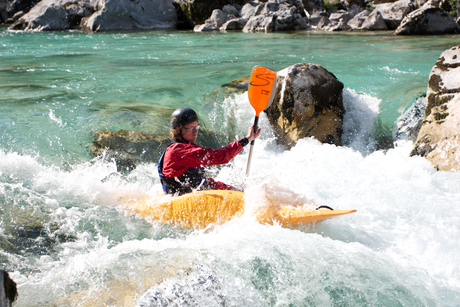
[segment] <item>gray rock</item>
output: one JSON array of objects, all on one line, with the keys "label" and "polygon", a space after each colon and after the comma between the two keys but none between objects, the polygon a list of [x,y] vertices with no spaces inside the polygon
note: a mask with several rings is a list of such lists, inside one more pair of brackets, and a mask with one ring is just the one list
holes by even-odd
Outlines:
[{"label": "gray rock", "polygon": [[220,29],[220,31],[242,31],[247,22],[247,19],[243,18],[234,18],[236,19],[232,19],[224,23]]},{"label": "gray rock", "polygon": [[[221,9],[225,6],[229,4],[229,0],[176,0],[179,4],[182,11],[187,17],[187,19],[194,25],[192,26],[203,24],[209,17],[214,9]],[[234,7],[238,9],[245,4],[245,0],[232,0],[231,2]]]},{"label": "gray rock", "polygon": [[398,27],[405,16],[415,9],[414,1],[409,0],[400,0],[393,3],[388,3],[377,5],[374,10],[380,12],[384,20],[387,25],[388,29],[395,29]]},{"label": "gray rock", "polygon": [[426,104],[426,97],[419,97],[408,109],[408,110],[398,117],[393,128],[392,136],[394,142],[403,141],[410,141],[415,142],[421,127],[425,112]]},{"label": "gray rock", "polygon": [[240,16],[243,18],[248,19],[255,15],[258,15],[263,8],[264,6],[264,4],[259,4],[255,6],[250,3],[246,3],[242,8],[240,12]]},{"label": "gray rock", "polygon": [[440,8],[428,6],[423,6],[423,7],[412,12],[405,17],[398,28],[393,32],[397,35],[422,35],[445,34],[451,34],[459,32],[459,27],[454,18],[447,13],[447,12]]},{"label": "gray rock", "polygon": [[367,10],[365,10],[355,15],[348,23],[349,26],[353,29],[359,29],[367,18],[371,12]]},{"label": "gray rock", "polygon": [[365,20],[361,26],[360,29],[370,31],[388,30],[387,24],[384,20],[382,15],[380,11],[374,10]]},{"label": "gray rock", "polygon": [[353,29],[344,21],[339,21],[341,22],[332,25],[327,28],[328,31],[345,31]]},{"label": "gray rock", "polygon": [[176,10],[172,3],[172,0],[138,0],[134,1],[116,0],[100,0],[98,8],[100,9],[89,17],[82,20],[81,27],[88,30],[93,31],[123,30],[128,29],[141,29],[145,30],[175,28],[177,20]]},{"label": "gray rock", "polygon": [[316,26],[317,29],[320,30],[324,30],[328,28],[328,27],[332,25],[332,23],[328,17],[322,17]]},{"label": "gray rock", "polygon": [[341,23],[341,22],[346,23],[352,19],[353,17],[350,12],[344,11],[339,11],[341,12],[332,13],[329,18],[332,22]]},{"label": "gray rock", "polygon": [[212,13],[210,18],[205,21],[206,24],[212,24],[217,29],[221,27],[227,20],[227,18],[226,20],[227,14],[223,12],[223,11],[219,9],[215,9]]},{"label": "gray rock", "polygon": [[238,11],[234,6],[230,5],[225,5],[222,9],[222,11],[228,15],[230,15],[239,16],[239,12]]},{"label": "gray rock", "polygon": [[201,25],[196,25],[193,30],[195,31],[193,32],[203,32],[214,31],[218,30],[217,26],[214,24],[210,23],[206,23]]},{"label": "gray rock", "polygon": [[341,145],[342,126],[344,110],[342,100],[343,83],[320,65],[300,63],[289,67],[278,72],[276,91],[273,102],[266,111],[269,120],[274,129],[278,142],[290,148],[294,146],[298,140],[307,137],[313,137],[321,142]]},{"label": "gray rock", "polygon": [[69,21],[69,15],[67,11],[64,7],[66,4],[71,2],[71,0],[66,1],[46,0],[42,0],[27,13],[20,18],[8,28],[13,30],[34,31],[42,31],[46,30],[50,31],[57,30],[65,30],[71,28]]},{"label": "gray rock", "polygon": [[460,137],[459,133],[460,129],[460,46],[456,46],[443,52],[434,66],[429,76],[425,116],[411,155],[418,155],[424,157],[432,163],[438,170],[449,171],[460,171]]},{"label": "gray rock", "polygon": [[255,15],[250,18],[244,27],[242,31],[246,33],[251,32],[271,32],[275,31],[276,23],[276,16]]}]

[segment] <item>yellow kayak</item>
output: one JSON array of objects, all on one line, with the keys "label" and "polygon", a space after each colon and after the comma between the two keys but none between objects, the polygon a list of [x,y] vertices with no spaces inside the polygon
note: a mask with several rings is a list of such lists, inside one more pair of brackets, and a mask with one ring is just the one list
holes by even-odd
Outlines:
[{"label": "yellow kayak", "polygon": [[[242,216],[245,210],[244,192],[221,190],[209,190],[207,191],[199,191],[175,197],[146,198],[128,204],[128,210],[142,217],[160,221],[161,223],[174,224],[184,227],[204,228],[211,224],[221,224],[234,218]],[[257,220],[261,223],[272,224],[277,223],[283,226],[293,226],[304,223],[318,221],[345,214],[356,212],[356,210],[334,210],[328,207],[310,208],[306,208],[299,206],[285,205],[281,204],[277,201],[267,199],[266,205],[256,208],[254,213]]]}]

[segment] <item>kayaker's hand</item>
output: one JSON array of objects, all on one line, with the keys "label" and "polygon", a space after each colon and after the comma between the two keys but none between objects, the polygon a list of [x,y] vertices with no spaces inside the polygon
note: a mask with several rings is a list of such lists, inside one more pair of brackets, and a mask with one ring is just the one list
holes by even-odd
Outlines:
[{"label": "kayaker's hand", "polygon": [[254,132],[254,125],[251,125],[248,130],[248,133],[246,137],[249,141],[250,142],[258,137],[260,137],[259,136],[261,132],[261,128],[258,127],[257,130],[257,132]]}]

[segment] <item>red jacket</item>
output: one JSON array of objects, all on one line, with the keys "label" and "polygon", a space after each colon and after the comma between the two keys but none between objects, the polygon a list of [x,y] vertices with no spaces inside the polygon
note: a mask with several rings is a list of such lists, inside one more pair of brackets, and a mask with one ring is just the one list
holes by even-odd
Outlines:
[{"label": "red jacket", "polygon": [[[204,148],[195,144],[175,143],[169,146],[164,154],[163,167],[163,175],[169,178],[177,177],[183,174],[188,168],[193,167],[197,168],[215,165],[226,164],[244,149],[243,148],[239,141],[235,141],[226,146],[215,150],[208,148]],[[223,190],[234,189],[232,187],[208,177],[209,188],[217,190]]]}]

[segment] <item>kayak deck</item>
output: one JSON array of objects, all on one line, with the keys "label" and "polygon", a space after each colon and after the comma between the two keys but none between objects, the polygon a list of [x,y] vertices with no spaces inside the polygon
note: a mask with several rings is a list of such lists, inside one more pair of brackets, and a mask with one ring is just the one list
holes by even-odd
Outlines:
[{"label": "kayak deck", "polygon": [[[244,193],[239,191],[217,190],[211,190],[207,191],[199,191],[176,197],[146,198],[128,204],[128,210],[142,217],[160,221],[161,223],[174,224],[184,227],[204,228],[211,224],[221,224],[234,218],[242,216],[245,212]],[[294,226],[300,224],[319,221],[337,216],[356,212],[356,210],[332,210],[327,207],[312,208],[296,207],[288,205],[284,205],[267,198],[267,205],[257,208],[255,213],[257,221],[263,224],[272,224],[277,223],[283,226]]]}]

